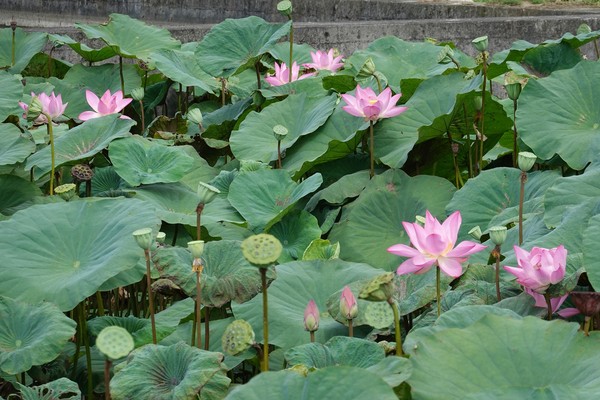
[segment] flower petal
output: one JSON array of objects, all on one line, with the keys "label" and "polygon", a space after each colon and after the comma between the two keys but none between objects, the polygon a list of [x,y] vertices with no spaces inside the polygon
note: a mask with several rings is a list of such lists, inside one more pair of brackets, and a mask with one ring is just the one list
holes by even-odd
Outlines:
[{"label": "flower petal", "polygon": [[444,273],[451,277],[456,278],[461,276],[463,272],[462,266],[460,262],[455,259],[447,257],[441,257],[437,260],[440,268]]}]

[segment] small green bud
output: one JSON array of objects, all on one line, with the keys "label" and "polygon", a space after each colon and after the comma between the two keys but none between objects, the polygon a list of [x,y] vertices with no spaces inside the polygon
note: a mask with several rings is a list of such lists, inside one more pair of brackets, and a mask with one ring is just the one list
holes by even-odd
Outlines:
[{"label": "small green bud", "polygon": [[376,67],[371,57],[368,57],[360,69],[358,74],[357,76],[360,80],[360,78],[364,78],[372,76],[376,71]]},{"label": "small green bud", "polygon": [[158,234],[156,236],[156,242],[162,244],[165,242],[166,237],[166,233],[164,232],[158,232]]},{"label": "small green bud", "polygon": [[520,95],[522,88],[520,83],[513,83],[505,85],[505,86],[508,96],[513,101],[518,99]]},{"label": "small green bud", "polygon": [[469,230],[468,234],[475,239],[479,241],[481,239],[482,233],[480,226],[475,226],[475,227],[470,230]]},{"label": "small green bud", "polygon": [[284,1],[280,1],[277,5],[277,10],[284,16],[291,18],[292,12],[292,2],[288,0],[282,0]]},{"label": "small green bud", "polygon": [[537,159],[536,155],[530,152],[520,152],[518,155],[518,165],[520,170],[524,172],[528,171],[532,168],[535,163]]},{"label": "small green bud", "polygon": [[507,235],[507,228],[504,226],[494,226],[490,228],[489,229],[490,238],[495,245],[499,246],[503,244],[506,239]]},{"label": "small green bud", "polygon": [[217,194],[220,194],[220,190],[213,186],[203,182],[199,182],[197,192],[198,196],[200,199],[200,203],[207,204],[211,202],[215,198]]},{"label": "small green bud", "polygon": [[137,87],[132,90],[131,93],[132,98],[137,101],[141,101],[143,100],[145,95],[144,88],[142,87]]},{"label": "small green bud", "polygon": [[285,126],[281,125],[275,125],[273,128],[273,132],[276,139],[276,140],[280,141],[283,140],[288,133],[288,129]]},{"label": "small green bud", "polygon": [[191,252],[194,259],[200,258],[202,255],[204,250],[204,246],[205,242],[201,240],[197,240],[195,241],[191,241],[187,243],[188,247],[188,249]]},{"label": "small green bud", "polygon": [[419,225],[424,225],[426,221],[425,217],[424,217],[420,215],[416,215],[415,220],[415,222],[421,224]]},{"label": "small green bud", "polygon": [[143,228],[133,232],[133,235],[139,247],[145,250],[149,250],[151,248],[153,241],[153,234],[151,228]]},{"label": "small green bud", "polygon": [[474,106],[477,111],[481,111],[481,110],[483,106],[483,101],[482,96],[478,95],[476,95],[473,99]]},{"label": "small green bud", "polygon": [[489,42],[488,41],[488,36],[482,36],[472,40],[472,43],[476,50],[480,52],[483,52],[487,50]]},{"label": "small green bud", "polygon": [[584,23],[577,28],[576,34],[578,35],[591,33],[592,31],[591,27],[588,24]]},{"label": "small green bud", "polygon": [[198,108],[194,108],[189,110],[188,109],[187,118],[188,120],[193,123],[199,125],[201,125],[203,121],[203,116],[201,110]]},{"label": "small green bud", "polygon": [[68,183],[59,186],[54,189],[55,194],[60,196],[63,200],[68,201],[75,197],[76,197],[76,191],[75,193],[76,185],[72,183]]}]

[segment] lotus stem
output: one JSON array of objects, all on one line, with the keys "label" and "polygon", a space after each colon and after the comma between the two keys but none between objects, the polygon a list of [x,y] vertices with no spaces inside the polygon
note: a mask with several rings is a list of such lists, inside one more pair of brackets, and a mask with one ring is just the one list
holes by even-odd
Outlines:
[{"label": "lotus stem", "polygon": [[378,88],[378,92],[381,93],[382,91],[382,87],[381,82],[379,78],[376,74],[371,75],[373,76],[376,81]]},{"label": "lotus stem", "polygon": [[591,317],[589,316],[585,316],[584,323],[584,332],[585,336],[589,336],[589,332],[591,320]]},{"label": "lotus stem", "polygon": [[111,400],[110,389],[110,374],[111,362],[107,357],[105,360],[104,374],[105,394],[105,400]]},{"label": "lotus stem", "polygon": [[282,165],[281,150],[281,140],[279,140],[277,141],[277,145],[278,163],[278,169],[282,169]]},{"label": "lotus stem", "polygon": [[500,280],[500,257],[501,255],[500,250],[500,246],[498,245],[497,244],[492,252],[494,256],[496,261],[495,268],[495,281],[496,289],[497,301],[499,302],[501,301]]},{"label": "lotus stem", "polygon": [[520,185],[519,208],[519,218],[518,222],[519,226],[519,246],[521,246],[523,242],[523,210],[524,198],[525,184],[527,181],[527,173],[521,170],[520,181]]},{"label": "lotus stem", "polygon": [[[401,333],[400,322],[398,308],[394,300],[391,297],[386,300],[392,309],[394,316],[395,331],[396,351],[396,356],[403,356],[402,342]],[[438,269],[439,272],[439,266]]]},{"label": "lotus stem", "polygon": [[226,100],[226,80],[225,78],[221,78],[221,100],[222,106],[225,106]]},{"label": "lotus stem", "polygon": [[458,143],[454,143],[450,131],[446,131],[448,137],[451,150],[453,157],[453,162],[455,174],[455,185],[459,190],[462,185],[463,181],[462,180],[458,163],[458,159],[457,156],[459,148],[458,147]]},{"label": "lotus stem", "polygon": [[54,46],[52,46],[49,52],[47,63],[48,77],[49,79],[52,75],[52,54],[56,47]]},{"label": "lotus stem", "polygon": [[122,56],[119,56],[119,72],[120,76],[121,90],[124,96],[125,92],[124,83],[123,64],[123,61]]},{"label": "lotus stem", "polygon": [[145,115],[143,99],[139,101],[140,106],[141,116],[141,129],[142,135],[144,134],[145,130]]},{"label": "lotus stem", "polygon": [[16,21],[11,21],[12,37],[11,61],[11,66],[14,66],[16,62],[16,29],[17,25]]},{"label": "lotus stem", "polygon": [[195,334],[197,327],[196,314],[194,314],[194,317],[192,322],[191,337],[191,346],[194,347],[196,342],[195,340],[196,332]]},{"label": "lotus stem", "polygon": [[481,109],[481,115],[480,140],[479,163],[479,171],[481,172],[483,164],[484,146],[484,132],[485,109],[485,105],[487,81],[487,58],[485,50],[482,54],[483,62],[482,66],[483,76],[482,98]]},{"label": "lotus stem", "polygon": [[150,257],[150,249],[144,249],[144,251],[146,262],[146,276],[147,290],[149,303],[150,315],[152,331],[153,344],[157,344],[156,327],[155,323],[154,308],[154,302],[152,290],[151,285],[151,280]]},{"label": "lotus stem", "polygon": [[104,316],[105,314],[104,306],[102,296],[100,291],[97,291],[96,294],[97,307],[98,315],[100,316]]},{"label": "lotus stem", "polygon": [[369,140],[370,166],[370,178],[373,178],[374,174],[374,138],[373,121],[369,121],[370,125],[369,126]]},{"label": "lotus stem", "polygon": [[202,340],[201,317],[201,269],[197,269],[196,272],[197,277],[196,282],[196,305],[195,309],[196,329],[196,347],[200,349],[202,348]]},{"label": "lotus stem", "polygon": [[516,168],[518,167],[518,161],[517,136],[518,138],[517,132],[516,119],[517,103],[517,99],[514,99],[513,102],[513,158],[513,167]]},{"label": "lotus stem", "polygon": [[350,319],[348,320],[349,336],[349,337],[353,337],[353,321],[354,320]]},{"label": "lotus stem", "polygon": [[289,50],[289,62],[288,66],[289,76],[288,82],[292,82],[292,68],[291,68],[293,61],[293,49],[294,31],[293,22],[290,15],[290,21],[292,21],[290,27],[290,32],[289,39],[290,43]]},{"label": "lotus stem", "polygon": [[544,297],[546,301],[547,309],[547,320],[550,321],[552,320],[553,310],[552,312],[551,298],[547,292],[546,294],[545,292]]},{"label": "lotus stem", "polygon": [[310,342],[313,343],[315,342],[315,332],[313,331],[311,331],[309,332],[310,336]]},{"label": "lotus stem", "polygon": [[[473,177],[473,173],[472,152],[470,135],[467,133],[466,137],[468,153],[468,177],[471,178]],[[466,106],[463,102],[463,110],[465,122],[466,124],[467,119],[467,115]]]},{"label": "lotus stem", "polygon": [[52,120],[49,115],[45,114],[47,121],[47,129],[49,137],[50,142],[51,158],[51,164],[50,187],[50,195],[54,195],[54,188],[55,166],[55,153],[53,133]]},{"label": "lotus stem", "polygon": [[209,325],[210,321],[210,313],[211,307],[206,307],[205,305],[205,319],[204,326],[205,330],[204,341],[204,349],[208,351],[209,349],[210,329]]},{"label": "lotus stem", "polygon": [[92,378],[93,376],[91,352],[87,329],[87,325],[85,307],[85,299],[79,306],[81,333],[83,341],[85,348],[86,355],[87,385],[87,399],[93,399],[93,382]]},{"label": "lotus stem", "polygon": [[441,287],[441,276],[440,267],[436,265],[436,294],[437,310],[437,314],[438,318],[440,317],[441,313],[441,293],[440,295]]},{"label": "lotus stem", "polygon": [[[75,380],[77,368],[78,361],[80,357],[80,350],[82,342],[82,330],[80,322],[77,326],[77,330],[75,338],[75,353],[73,358],[73,362],[71,371],[71,375],[70,379]],[[78,305],[75,309],[70,312],[71,319],[75,320],[79,319],[79,316],[75,314],[78,313]]]},{"label": "lotus stem", "polygon": [[263,309],[263,338],[264,342],[263,347],[263,354],[262,371],[265,372],[269,370],[269,361],[268,357],[269,353],[268,334],[268,307],[267,284],[267,268],[260,268],[261,279],[262,285]]},{"label": "lotus stem", "polygon": [[261,84],[260,65],[260,60],[257,60],[256,64],[255,62],[255,69],[257,80],[257,89],[260,90],[261,88]]},{"label": "lotus stem", "polygon": [[196,211],[196,226],[197,224],[196,231],[196,240],[201,240],[201,215],[203,211],[205,204],[200,202],[197,206]]},{"label": "lotus stem", "polygon": [[595,55],[596,53],[597,60],[600,60],[600,51],[598,47],[598,43],[597,39],[594,39],[593,44],[594,42]]}]

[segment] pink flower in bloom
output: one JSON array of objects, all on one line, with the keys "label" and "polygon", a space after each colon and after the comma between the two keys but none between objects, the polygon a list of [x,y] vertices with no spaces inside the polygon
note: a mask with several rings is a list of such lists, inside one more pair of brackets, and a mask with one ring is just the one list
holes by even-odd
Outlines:
[{"label": "pink flower in bloom", "polygon": [[357,316],[358,312],[358,307],[356,299],[354,295],[348,286],[345,286],[342,292],[340,300],[340,311],[343,316],[347,319],[353,319]]},{"label": "pink flower in bloom", "polygon": [[486,248],[486,246],[469,241],[464,241],[455,246],[459,229],[461,224],[461,216],[459,210],[453,213],[442,224],[427,211],[424,227],[417,223],[403,222],[403,226],[409,237],[413,247],[402,244],[393,245],[387,249],[390,253],[409,258],[398,267],[397,271],[399,275],[410,273],[422,274],[426,272],[436,263],[444,273],[452,277],[458,277],[463,273],[461,263],[465,262],[469,256]]},{"label": "pink flower in bloom", "polygon": [[[123,93],[120,89],[113,94],[108,89],[100,98],[95,94],[89,90],[86,90],[86,98],[88,103],[94,111],[86,111],[81,113],[78,118],[83,121],[108,115],[118,113],[126,107],[132,100],[131,98],[123,99]],[[120,119],[130,119],[129,117],[122,115]]]},{"label": "pink flower in bloom", "polygon": [[342,107],[343,110],[352,115],[362,117],[367,121],[375,121],[381,118],[387,118],[396,116],[407,110],[407,107],[401,106],[396,106],[397,101],[401,98],[401,94],[391,95],[391,89],[388,87],[382,91],[379,95],[376,95],[372,89],[368,87],[363,89],[358,85],[355,91],[355,96],[348,94],[344,94],[341,96],[347,105]]},{"label": "pink flower in bloom", "polygon": [[548,249],[537,247],[533,247],[530,253],[514,245],[515,254],[517,259],[518,267],[505,266],[504,269],[517,277],[517,282],[530,290],[543,294],[550,285],[558,283],[564,278],[566,270],[566,263],[567,251],[562,245],[552,249]]},{"label": "pink flower in bloom", "polygon": [[[289,71],[287,66],[284,62],[280,65],[276,62],[274,63],[275,73],[273,76],[267,74],[265,79],[270,85],[275,86],[280,86],[289,83]],[[301,80],[315,75],[314,73],[306,74],[299,76],[299,67],[296,62],[293,62],[291,69],[292,71],[292,77],[291,81]]]},{"label": "pink flower in bloom", "polygon": [[[535,300],[535,306],[546,309],[547,307],[546,301],[544,295],[536,292],[526,287],[525,288],[525,292],[532,296]],[[550,301],[553,313],[557,313],[556,312],[564,302],[568,296],[568,294],[560,297],[553,298],[552,297]],[[561,317],[566,318],[579,314],[579,311],[575,308],[566,308],[558,312]]]},{"label": "pink flower in bloom", "polygon": [[[62,116],[68,104],[69,103],[63,103],[60,93],[57,97],[53,91],[49,97],[46,93],[41,93],[38,95],[31,93],[32,99],[31,105],[37,102],[40,110],[35,111],[42,111],[36,118],[34,122],[37,124],[43,124],[48,123],[47,116],[54,120]],[[23,118],[27,118],[29,111],[29,105],[23,102],[19,102],[20,107],[24,110]]]},{"label": "pink flower in bloom", "polygon": [[330,49],[327,53],[318,49],[317,52],[310,52],[311,57],[313,62],[303,64],[306,68],[318,70],[328,70],[332,72],[336,72],[338,70],[343,67],[342,56],[334,57],[334,50]]},{"label": "pink flower in bloom", "polygon": [[307,331],[312,332],[318,330],[319,324],[319,311],[317,306],[314,300],[310,300],[305,310],[304,315],[304,326]]}]

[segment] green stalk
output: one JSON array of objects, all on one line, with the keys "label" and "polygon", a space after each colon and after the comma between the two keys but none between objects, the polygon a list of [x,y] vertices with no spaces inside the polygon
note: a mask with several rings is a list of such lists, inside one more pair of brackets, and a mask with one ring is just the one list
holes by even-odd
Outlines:
[{"label": "green stalk", "polygon": [[152,331],[153,344],[157,344],[156,327],[155,323],[154,308],[154,302],[153,295],[151,287],[151,280],[150,257],[150,253],[149,249],[145,249],[144,251],[146,262],[146,276],[147,290],[149,303],[150,315]]},{"label": "green stalk", "polygon": [[[402,347],[401,331],[400,324],[399,314],[397,306],[394,300],[391,297],[386,300],[392,309],[394,316],[395,331],[396,349],[396,356],[402,356],[404,355]],[[438,269],[439,271],[439,266]]]},{"label": "green stalk", "polygon": [[97,291],[96,294],[97,305],[98,313],[99,316],[104,316],[105,314],[104,306],[102,296],[100,291]]},{"label": "green stalk", "polygon": [[309,334],[310,332],[310,342],[313,343],[315,342],[315,335],[314,331],[310,331]]},{"label": "green stalk", "polygon": [[196,211],[196,220],[197,224],[196,233],[196,240],[201,240],[201,215],[203,211],[205,204],[200,202],[197,206]]},{"label": "green stalk", "polygon": [[348,320],[349,336],[349,337],[353,337],[353,321],[354,320],[350,319]]},{"label": "green stalk", "polygon": [[437,310],[437,316],[439,317],[441,314],[441,292],[440,294],[441,288],[441,274],[440,267],[436,265],[436,290]]},{"label": "green stalk", "polygon": [[144,134],[145,128],[145,115],[143,99],[139,101],[141,113],[141,130],[142,134]]},{"label": "green stalk", "polygon": [[211,308],[205,306],[205,323],[204,328],[205,326],[204,343],[204,349],[208,351],[209,349],[210,329],[209,325],[210,321],[210,312]]},{"label": "green stalk", "polygon": [[55,152],[53,135],[52,120],[48,114],[44,114],[47,120],[47,129],[49,136],[51,152],[51,165],[50,188],[50,195],[54,195],[54,187],[55,165]]},{"label": "green stalk", "polygon": [[278,161],[277,165],[278,169],[282,169],[281,149],[281,140],[278,140],[277,143],[277,147]]},{"label": "green stalk", "polygon": [[[76,330],[75,345],[76,345],[72,368],[71,371],[71,375],[70,379],[75,380],[77,368],[78,361],[80,357],[80,349],[82,342],[82,332],[81,325],[77,324]],[[75,321],[79,319],[79,315],[75,315],[78,313],[78,305],[76,308],[70,312],[70,317]]]},{"label": "green stalk", "polygon": [[499,302],[501,301],[500,282],[500,246],[496,245],[494,250],[493,251],[496,260],[495,269],[495,279],[496,289],[497,301]]},{"label": "green stalk", "polygon": [[524,198],[525,184],[527,180],[527,173],[522,170],[520,178],[520,185],[519,208],[519,222],[518,220],[519,228],[519,246],[521,246],[523,242],[523,208]]},{"label": "green stalk", "polygon": [[85,307],[85,299],[79,306],[80,318],[81,332],[85,349],[86,354],[87,384],[87,399],[93,399],[93,381],[92,379],[93,375],[92,364],[91,351],[88,334]]},{"label": "green stalk", "polygon": [[546,301],[547,309],[547,320],[550,321],[552,320],[552,316],[553,312],[552,313],[551,297],[546,293],[545,292],[544,297]]},{"label": "green stalk", "polygon": [[382,91],[382,87],[381,82],[379,78],[376,74],[371,75],[373,76],[376,81],[378,88],[378,92],[381,93]]},{"label": "green stalk", "polygon": [[12,35],[12,40],[11,59],[11,66],[14,66],[16,62],[16,21],[12,21],[11,23]]},{"label": "green stalk", "polygon": [[518,167],[518,161],[517,136],[516,117],[517,105],[517,101],[516,98],[513,102],[513,158],[513,167],[516,168]]},{"label": "green stalk", "polygon": [[[265,372],[269,370],[269,361],[268,356],[269,352],[268,335],[268,308],[267,285],[267,275],[266,277],[267,269],[265,268],[260,268],[261,279],[262,285],[263,309],[263,337],[264,341],[263,348],[263,354],[262,371]],[[311,332],[311,337],[314,341],[314,334],[315,333]]]},{"label": "green stalk", "polygon": [[483,62],[483,81],[482,96],[481,119],[481,123],[480,134],[481,136],[480,141],[479,164],[479,171],[481,172],[483,164],[484,146],[484,138],[485,134],[484,130],[485,110],[485,105],[487,77],[487,58],[485,52],[482,52]]},{"label": "green stalk", "polygon": [[105,400],[111,400],[110,391],[110,374],[111,362],[107,357],[105,360],[104,376],[105,390]]},{"label": "green stalk", "polygon": [[590,327],[591,317],[589,316],[585,316],[584,321],[584,332],[585,336],[589,336],[589,331]]},{"label": "green stalk", "polygon": [[202,340],[201,317],[201,270],[197,268],[196,273],[196,305],[195,310],[196,318],[196,347],[200,349],[202,348]]},{"label": "green stalk", "polygon": [[[467,131],[466,140],[467,140],[468,158],[468,162],[469,166],[468,173],[468,177],[471,178],[473,177],[473,169],[472,156],[472,152],[470,135]],[[466,106],[463,102],[463,110],[465,122],[466,125],[467,119],[467,115]]]},{"label": "green stalk", "polygon": [[289,58],[289,64],[288,66],[289,78],[288,82],[292,82],[292,74],[293,54],[293,47],[294,33],[293,22],[290,15],[290,21],[292,21],[291,25],[290,26],[290,32],[289,39],[290,37]]},{"label": "green stalk", "polygon": [[122,56],[119,56],[119,70],[120,76],[121,90],[124,96],[125,93],[124,86],[123,61]]},{"label": "green stalk", "polygon": [[370,142],[369,143],[370,163],[370,178],[373,178],[374,174],[374,138],[373,121],[368,121],[370,122],[369,131],[369,138]]}]

